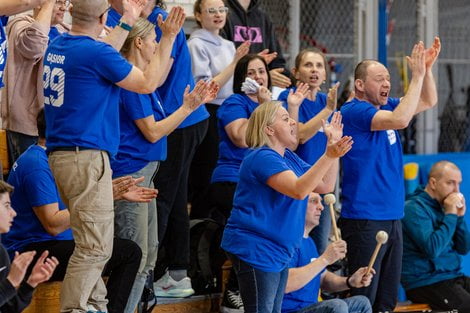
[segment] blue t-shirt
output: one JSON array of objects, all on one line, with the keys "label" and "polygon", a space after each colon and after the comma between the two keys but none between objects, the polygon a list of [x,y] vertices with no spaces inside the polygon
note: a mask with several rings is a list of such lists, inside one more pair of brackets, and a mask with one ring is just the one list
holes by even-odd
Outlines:
[{"label": "blue t-shirt", "polygon": [[[404,184],[403,171],[402,148],[398,131],[392,130],[371,131],[371,123],[374,116],[378,111],[371,103],[354,99],[342,106],[341,110],[344,127],[343,135],[352,136],[354,144],[351,150],[342,158],[343,166],[342,194],[343,198],[341,216],[345,218],[356,219],[383,220],[394,220],[401,219],[404,215]],[[387,105],[381,106],[380,110],[393,111],[398,105],[400,100],[396,98],[389,98]]]},{"label": "blue t-shirt", "polygon": [[247,148],[241,148],[233,144],[225,130],[225,126],[238,119],[244,118],[248,119],[251,115],[258,105],[258,103],[253,101],[247,96],[244,94],[233,94],[226,99],[219,108],[217,112],[219,138],[219,155],[216,167],[213,172],[211,182],[238,182],[240,165],[248,150]]},{"label": "blue t-shirt", "polygon": [[[301,289],[285,294],[282,303],[282,308],[281,312],[286,313],[298,311],[306,307],[314,304],[318,302],[318,295],[321,281],[321,277],[325,270],[323,270]],[[300,246],[296,250],[289,264],[289,268],[296,268],[305,266],[319,257],[318,251],[312,238],[308,237],[309,238],[302,238]]]},{"label": "blue t-shirt", "polygon": [[[183,103],[183,93],[188,84],[192,90],[195,84],[191,69],[192,69],[191,58],[188,46],[187,45],[186,36],[182,28],[176,38],[172,49],[171,58],[173,58],[173,64],[167,78],[161,87],[157,88],[163,101],[163,107],[167,116],[176,111]],[[193,112],[180,124],[178,128],[184,128],[195,124],[208,118],[209,114],[206,109],[205,105],[201,105],[198,109]],[[149,21],[157,25],[157,18],[160,13],[165,20],[168,13],[157,6],[148,17]],[[157,41],[160,41],[162,33],[159,27],[156,25]]]},{"label": "blue t-shirt", "polygon": [[243,161],[240,170],[240,179],[235,192],[233,208],[224,231],[221,245],[223,249],[233,254],[258,269],[267,272],[279,272],[286,268],[295,250],[300,243],[303,234],[307,201],[307,197],[302,200],[297,200],[282,194],[268,186],[266,182],[272,176],[278,173],[290,170],[298,176],[302,175],[311,167],[294,153],[286,149],[284,156],[267,147],[262,147],[249,152]]},{"label": "blue t-shirt", "polygon": [[[191,59],[185,35],[183,28],[178,34],[175,40],[171,55],[173,59],[173,64],[167,78],[162,86],[157,89],[162,99],[163,107],[167,116],[171,115],[174,112],[182,105],[184,90],[188,84],[192,90],[195,84],[191,69]],[[184,128],[193,125],[208,118],[209,114],[203,105],[188,116],[177,128]],[[160,8],[156,7],[147,19],[156,26],[157,41],[159,41],[162,33],[157,24],[158,15],[161,14],[164,20],[169,13]],[[110,9],[106,25],[114,28],[118,23],[121,17],[119,13],[113,9]]]},{"label": "blue t-shirt", "polygon": [[87,36],[74,36],[66,34],[58,37],[51,43],[46,51],[44,61],[44,76],[45,116],[48,127],[46,133],[48,151],[58,147],[66,147],[77,146],[108,151],[112,157],[116,154],[119,144],[119,88],[115,83],[124,80],[132,69],[132,65],[125,60],[113,47],[103,42],[97,41]]},{"label": "blue t-shirt", "polygon": [[5,27],[7,23],[8,19],[8,17],[4,16],[0,16],[0,88],[4,86],[3,81],[3,77],[4,69],[6,64],[7,52],[7,40],[5,31]]},{"label": "blue t-shirt", "polygon": [[155,143],[149,142],[144,136],[135,123],[135,121],[153,115],[156,121],[166,118],[157,92],[150,94],[139,94],[125,90],[121,90],[119,111],[120,127],[120,143],[118,152],[115,158],[111,160],[111,167],[113,171],[113,177],[118,177],[134,173],[145,167],[150,161],[162,161],[166,159],[167,153],[167,138],[165,136]]},{"label": "blue t-shirt", "polygon": [[71,229],[66,230],[56,236],[48,234],[33,211],[33,207],[57,203],[60,211],[66,209],[64,204],[60,198],[53,175],[49,167],[46,151],[41,147],[36,145],[32,145],[20,156],[13,166],[8,178],[8,183],[12,185],[15,189],[11,197],[11,204],[17,213],[10,231],[2,235],[2,242],[11,256],[16,251],[22,251],[23,247],[31,243],[52,240],[73,240]]},{"label": "blue t-shirt", "polygon": [[49,43],[51,42],[56,38],[61,35],[61,31],[60,33],[59,31],[55,26],[51,26],[48,36],[49,38]]},{"label": "blue t-shirt", "polygon": [[[310,164],[314,164],[324,153],[326,148],[327,139],[321,127],[320,130],[311,138],[303,144],[299,144],[295,152],[305,161]],[[326,107],[327,99],[327,94],[318,91],[315,101],[312,101],[308,99],[304,99],[299,109],[299,122],[306,123]],[[287,106],[287,99],[290,89],[285,89],[279,96],[278,100],[285,102]]]}]

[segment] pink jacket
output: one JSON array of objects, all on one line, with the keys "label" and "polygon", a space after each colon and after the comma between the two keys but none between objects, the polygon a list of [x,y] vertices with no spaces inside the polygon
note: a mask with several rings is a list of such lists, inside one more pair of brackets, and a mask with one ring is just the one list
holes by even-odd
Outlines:
[{"label": "pink jacket", "polygon": [[47,48],[49,39],[48,35],[50,28],[45,29],[40,25],[29,15],[22,15],[11,19],[7,25],[8,51],[7,61],[4,76],[5,87],[2,93],[2,101],[1,116],[3,120],[3,127],[9,130],[32,136],[38,136],[36,119],[40,109],[44,106],[42,77],[43,73],[43,57]]}]

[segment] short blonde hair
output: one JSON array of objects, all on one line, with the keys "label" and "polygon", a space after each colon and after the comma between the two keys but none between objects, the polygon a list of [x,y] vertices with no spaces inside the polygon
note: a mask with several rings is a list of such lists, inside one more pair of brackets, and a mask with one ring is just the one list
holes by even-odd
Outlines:
[{"label": "short blonde hair", "polygon": [[155,25],[151,23],[147,20],[142,18],[139,18],[135,24],[133,25],[132,29],[129,33],[120,51],[121,55],[128,56],[131,50],[131,48],[136,38],[141,37],[139,38],[144,38],[150,34],[155,27]]},{"label": "short blonde hair", "polygon": [[247,128],[246,133],[246,142],[248,146],[252,148],[256,148],[261,147],[267,145],[271,142],[266,132],[266,127],[274,123],[276,116],[277,112],[282,106],[282,101],[268,101],[261,104],[254,110],[249,119]]}]

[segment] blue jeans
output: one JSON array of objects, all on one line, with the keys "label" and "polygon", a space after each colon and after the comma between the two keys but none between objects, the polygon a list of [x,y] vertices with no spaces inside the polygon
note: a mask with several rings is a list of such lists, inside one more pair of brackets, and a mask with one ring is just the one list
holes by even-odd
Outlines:
[{"label": "blue jeans", "polygon": [[322,301],[309,306],[302,309],[295,313],[372,313],[371,305],[367,297],[363,296],[355,296],[350,298],[342,299],[334,299]]},{"label": "blue jeans", "polygon": [[[131,240],[138,244],[142,251],[142,257],[139,269],[136,277],[124,313],[133,313],[141,297],[147,277],[154,266],[157,258],[158,236],[158,229],[156,202],[155,199],[148,203],[140,203],[124,201],[115,201],[115,233],[117,237]],[[142,169],[130,175],[135,178],[143,176],[146,178],[140,185],[145,187],[154,188],[153,179],[160,162],[151,162]]]},{"label": "blue jeans", "polygon": [[287,268],[279,272],[266,272],[256,269],[249,264],[241,260],[235,255],[228,253],[228,255],[232,262],[232,266],[237,276],[239,284],[241,297],[244,305],[245,313],[280,313],[281,309],[282,301],[287,281],[288,272]]}]

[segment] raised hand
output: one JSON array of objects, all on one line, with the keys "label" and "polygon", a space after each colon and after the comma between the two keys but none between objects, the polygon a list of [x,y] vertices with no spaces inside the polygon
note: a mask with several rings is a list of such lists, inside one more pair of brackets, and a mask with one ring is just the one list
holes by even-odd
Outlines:
[{"label": "raised hand", "polygon": [[288,77],[283,74],[284,70],[283,68],[276,68],[269,71],[269,72],[271,79],[272,85],[275,86],[282,88],[286,88],[290,86],[292,83],[289,77]]},{"label": "raised hand", "polygon": [[426,70],[430,70],[437,59],[441,49],[441,45],[440,38],[436,36],[434,39],[433,44],[430,48],[426,49],[425,50],[425,58]]},{"label": "raised hand", "polygon": [[375,274],[375,271],[372,267],[370,273],[366,275],[367,269],[367,267],[360,267],[349,279],[349,281],[350,285],[356,288],[360,288],[369,286],[373,277],[373,274]]},{"label": "raised hand", "polygon": [[343,259],[346,255],[347,249],[347,245],[345,241],[343,240],[338,240],[334,242],[330,244],[329,244],[324,252],[321,256],[329,265],[334,263],[338,260]]},{"label": "raised hand", "polygon": [[132,202],[147,203],[151,201],[157,197],[158,195],[158,190],[156,189],[138,186],[132,186],[128,192],[122,195],[122,199]]},{"label": "raised hand", "polygon": [[10,267],[10,270],[7,278],[12,285],[16,288],[18,288],[24,278],[27,269],[29,265],[32,261],[36,252],[34,251],[30,251],[22,253],[15,252],[15,255]]},{"label": "raised hand", "polygon": [[465,200],[462,194],[457,192],[454,192],[450,194],[444,199],[443,204],[445,214],[455,214],[461,216],[465,213]]},{"label": "raised hand", "polygon": [[425,60],[424,45],[422,41],[420,41],[420,42],[414,45],[411,55],[406,57],[407,59],[408,65],[410,68],[413,76],[422,77],[424,77],[426,70]]},{"label": "raised hand", "polygon": [[48,280],[49,280],[58,264],[59,264],[58,260],[54,257],[48,258],[49,253],[46,249],[38,259],[32,270],[27,282],[31,287],[35,288],[39,284]]},{"label": "raised hand", "polygon": [[196,84],[193,90],[189,93],[189,86],[186,87],[184,94],[183,103],[183,107],[191,112],[197,109],[200,105],[204,103],[209,102],[216,98],[219,89],[219,85],[213,81],[207,82],[200,80]]},{"label": "raised hand", "polygon": [[338,111],[333,114],[333,115],[329,124],[327,120],[322,120],[322,125],[324,132],[325,136],[329,139],[329,142],[333,144],[340,140],[343,134],[343,130],[342,117],[341,113]]},{"label": "raised hand", "polygon": [[185,13],[183,8],[179,6],[174,6],[170,11],[167,17],[164,22],[162,15],[158,15],[157,22],[159,27],[162,31],[163,35],[167,35],[172,37],[176,37],[184,23],[185,19]]},{"label": "raised hand", "polygon": [[329,157],[334,158],[338,158],[343,156],[352,148],[353,142],[352,137],[348,136],[345,136],[335,143],[331,143],[329,138],[325,154]]},{"label": "raised hand", "polygon": [[248,54],[250,47],[251,43],[250,41],[246,41],[242,43],[236,50],[234,58],[234,62],[237,63],[241,58],[247,54]]},{"label": "raised hand", "polygon": [[123,16],[122,14],[123,21],[132,26],[134,25],[134,24],[140,16],[142,11],[147,4],[148,0],[122,0],[123,12]]},{"label": "raised hand", "polygon": [[263,57],[263,58],[267,64],[270,64],[277,56],[277,52],[271,52],[270,54],[268,49],[265,49],[258,53],[259,56]]},{"label": "raised hand", "polygon": [[287,98],[287,102],[290,108],[291,107],[300,107],[300,106],[307,95],[309,90],[309,88],[308,84],[303,83],[299,83],[295,91],[295,93],[293,89],[290,90]]},{"label": "raised hand", "polygon": [[335,111],[337,106],[337,93],[339,85],[339,82],[337,82],[334,86],[329,89],[327,97],[327,102],[326,107],[332,111]]}]

